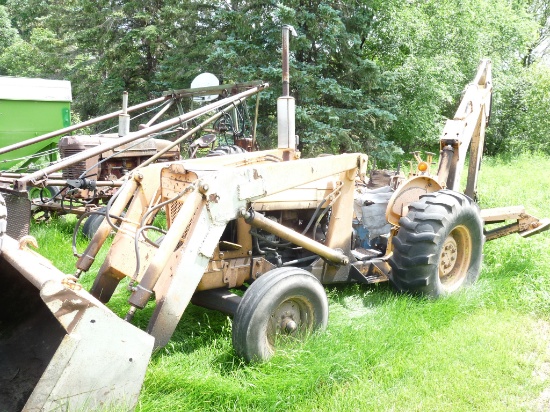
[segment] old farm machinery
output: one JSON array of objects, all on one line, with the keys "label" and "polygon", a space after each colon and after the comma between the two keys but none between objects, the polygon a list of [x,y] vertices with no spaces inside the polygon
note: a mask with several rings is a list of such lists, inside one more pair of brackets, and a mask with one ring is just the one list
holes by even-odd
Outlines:
[{"label": "old farm machinery", "polygon": [[[31,212],[36,219],[47,219],[51,213],[60,214],[72,213],[79,215],[93,213],[88,223],[89,227],[95,227],[100,221],[96,212],[102,210],[128,173],[134,169],[151,163],[179,160],[181,151],[187,148],[189,157],[195,157],[199,151],[213,150],[212,155],[249,150],[256,145],[254,123],[250,117],[245,100],[268,86],[258,81],[240,84],[230,84],[178,90],[167,92],[161,97],[147,102],[128,107],[128,94],[123,94],[123,106],[121,110],[32,138],[28,138],[0,148],[0,156],[19,153],[59,137],[58,148],[60,159],[25,173],[19,173],[8,170],[0,171],[0,185],[7,189],[5,199],[12,216],[17,216],[18,222],[10,226],[8,232],[12,237],[19,238],[27,234]],[[90,135],[68,134],[118,117],[118,132]],[[149,120],[140,124],[137,131],[130,132],[130,117],[132,113],[147,114],[152,113]],[[182,111],[180,103],[187,100],[194,101],[197,107],[186,113]],[[164,120],[174,109],[178,107],[178,115]]]},{"label": "old farm machinery", "polygon": [[[1,289],[2,312],[0,403],[8,409],[47,410],[62,406],[95,407],[113,402],[135,404],[151,351],[168,343],[189,302],[233,315],[233,342],[236,354],[248,360],[267,360],[276,349],[280,338],[297,338],[328,325],[328,302],[322,285],[351,282],[371,283],[389,281],[399,290],[433,296],[451,293],[478,279],[484,242],[512,232],[526,237],[548,228],[549,222],[536,219],[520,208],[482,210],[473,201],[491,95],[491,62],[483,60],[473,82],[467,88],[454,119],[448,121],[441,138],[441,154],[436,173],[430,170],[431,159],[416,158],[409,176],[396,176],[384,187],[370,191],[363,189],[368,156],[358,153],[302,159],[296,148],[294,115],[295,103],[287,90],[278,100],[278,149],[151,164],[128,173],[116,194],[106,205],[105,218],[85,250],[79,254],[74,275],[63,274],[49,262],[5,235],[0,260],[2,281],[11,287]],[[128,287],[128,309],[124,320],[117,317],[105,306],[122,280]],[[145,332],[132,325],[133,316],[152,300],[156,303]],[[99,270],[91,274],[90,268],[112,230],[116,233]],[[470,161],[466,194],[459,192],[460,176],[468,150]],[[13,190],[23,190],[32,179],[47,179],[48,170],[39,176],[20,178]],[[154,226],[154,217],[160,211],[166,212],[167,231]],[[78,279],[85,273],[94,279],[90,291],[83,290]],[[484,230],[484,223],[511,222],[490,231]],[[283,29],[283,54],[288,51],[289,28]],[[283,79],[288,82],[288,58],[283,59]],[[163,231],[162,239],[153,239],[151,232]],[[0,215],[5,216],[6,208],[1,204]]]}]

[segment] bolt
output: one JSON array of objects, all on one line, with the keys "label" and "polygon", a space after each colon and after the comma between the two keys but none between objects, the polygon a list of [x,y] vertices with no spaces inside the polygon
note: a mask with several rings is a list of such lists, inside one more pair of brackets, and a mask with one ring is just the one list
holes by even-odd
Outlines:
[{"label": "bolt", "polygon": [[199,189],[202,193],[206,193],[209,189],[209,185],[205,183],[203,184],[201,184]]},{"label": "bolt", "polygon": [[283,320],[283,328],[286,333],[290,334],[296,331],[297,329],[297,324],[294,320],[286,318],[287,319]]}]

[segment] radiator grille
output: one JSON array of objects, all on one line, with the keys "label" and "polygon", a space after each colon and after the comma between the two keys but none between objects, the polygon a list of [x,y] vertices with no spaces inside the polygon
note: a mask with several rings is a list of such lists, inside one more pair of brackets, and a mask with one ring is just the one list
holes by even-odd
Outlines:
[{"label": "radiator grille", "polygon": [[[62,173],[64,179],[75,179],[79,178],[81,174],[85,172],[86,168],[86,162],[87,161],[83,160],[79,162],[64,169]],[[60,148],[60,154],[62,159],[79,153],[83,150],[81,149]]]},{"label": "radiator grille", "polygon": [[6,234],[11,237],[18,240],[29,234],[29,228],[31,216],[31,203],[26,192],[19,194],[7,192],[4,188],[1,193],[5,200],[7,209],[7,223]]}]

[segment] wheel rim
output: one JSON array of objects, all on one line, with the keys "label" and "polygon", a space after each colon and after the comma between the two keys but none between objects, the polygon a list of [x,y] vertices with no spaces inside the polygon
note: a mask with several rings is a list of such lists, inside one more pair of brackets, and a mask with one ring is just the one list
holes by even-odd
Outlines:
[{"label": "wheel rim", "polygon": [[50,187],[46,187],[42,188],[38,187],[33,187],[29,190],[28,195],[29,199],[40,199],[41,197],[45,199],[50,199],[53,197],[53,193]]},{"label": "wheel rim", "polygon": [[439,279],[445,291],[451,292],[459,288],[464,281],[466,277],[470,263],[472,251],[472,240],[468,229],[464,226],[457,226],[451,232],[444,241],[439,261]]},{"label": "wheel rim", "polygon": [[268,321],[266,335],[270,350],[274,352],[275,348],[286,342],[300,339],[312,330],[314,322],[313,307],[310,302],[305,297],[295,296],[282,301],[279,305],[272,313]]}]

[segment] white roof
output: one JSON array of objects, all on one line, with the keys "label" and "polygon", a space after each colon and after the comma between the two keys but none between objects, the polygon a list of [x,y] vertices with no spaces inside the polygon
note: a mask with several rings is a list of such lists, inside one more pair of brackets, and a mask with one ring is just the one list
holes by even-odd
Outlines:
[{"label": "white roof", "polygon": [[54,101],[72,102],[71,85],[70,81],[64,80],[52,80],[33,78],[28,78],[0,76],[0,99],[9,100]]}]

